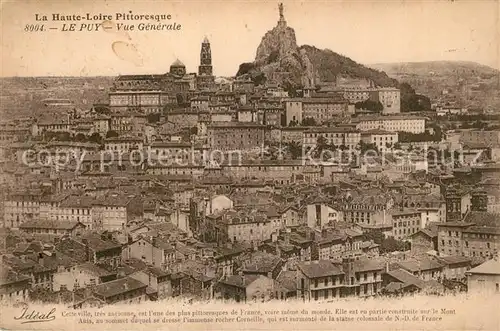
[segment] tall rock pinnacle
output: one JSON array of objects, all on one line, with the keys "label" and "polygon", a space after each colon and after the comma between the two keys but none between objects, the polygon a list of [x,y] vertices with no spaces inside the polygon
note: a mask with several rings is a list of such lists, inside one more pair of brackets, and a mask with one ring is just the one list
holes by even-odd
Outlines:
[{"label": "tall rock pinnacle", "polygon": [[293,29],[287,26],[287,24],[283,14],[283,5],[279,4],[279,14],[280,14],[277,26],[265,34],[257,50],[255,61],[260,64],[266,64],[266,62],[272,62],[278,58],[282,58],[288,54],[296,51],[297,47],[295,33]]},{"label": "tall rock pinnacle", "polygon": [[268,80],[273,80],[281,83],[285,80],[291,81],[297,84],[304,84],[305,81],[309,82],[314,79],[314,75],[312,66],[306,54],[301,54],[298,47],[294,29],[288,26],[284,16],[284,11],[283,4],[280,3],[278,7],[279,11],[279,19],[276,26],[265,34],[261,41],[260,45],[258,46],[254,63],[261,71],[265,73]]},{"label": "tall rock pinnacle", "polygon": [[254,62],[240,64],[236,76],[249,78],[256,84],[261,84],[265,82],[271,82],[289,86],[314,88],[324,83],[336,83],[339,78],[370,79],[380,86],[396,86],[398,82],[388,77],[385,73],[365,67],[346,57],[327,49],[323,50],[308,45],[298,46],[294,29],[288,26],[284,13],[284,6],[280,3],[278,7],[279,13],[279,18],[275,27],[265,33],[257,49]]}]

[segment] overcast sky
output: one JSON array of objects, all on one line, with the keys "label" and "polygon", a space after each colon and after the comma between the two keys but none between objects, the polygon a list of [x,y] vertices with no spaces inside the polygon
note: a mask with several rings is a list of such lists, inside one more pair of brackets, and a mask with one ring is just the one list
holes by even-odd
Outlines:
[{"label": "overcast sky", "polygon": [[[234,75],[240,63],[252,61],[262,36],[275,25],[278,19],[278,1],[200,1],[196,2],[150,1],[57,1],[47,0],[42,2],[26,1],[2,4],[2,76],[107,75],[149,73],[165,73],[176,58],[184,62],[189,73],[197,71],[201,42],[206,34],[211,42],[214,72],[218,76]],[[307,44],[330,49],[363,64],[387,62],[444,60],[466,60],[500,68],[500,42],[495,36],[500,34],[499,15],[499,2],[494,0],[456,1],[380,1],[357,0],[351,1],[283,1],[286,21],[295,29],[298,45]],[[63,32],[56,30],[41,32],[24,32],[26,24],[35,24],[35,14],[50,16],[54,13],[67,14],[114,14],[131,10],[136,14],[172,14],[172,21],[182,25],[181,31],[135,31],[124,34],[112,32]],[[134,45],[140,57],[123,46],[128,42]],[[44,26],[61,28],[63,23],[48,21]],[[118,47],[112,48],[113,42],[119,42]]]}]

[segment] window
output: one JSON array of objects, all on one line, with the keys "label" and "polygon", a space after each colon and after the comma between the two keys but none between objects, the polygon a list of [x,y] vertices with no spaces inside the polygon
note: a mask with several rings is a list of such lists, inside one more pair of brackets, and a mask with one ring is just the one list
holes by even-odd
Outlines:
[{"label": "window", "polygon": [[315,287],[318,287],[318,279],[315,279]]}]

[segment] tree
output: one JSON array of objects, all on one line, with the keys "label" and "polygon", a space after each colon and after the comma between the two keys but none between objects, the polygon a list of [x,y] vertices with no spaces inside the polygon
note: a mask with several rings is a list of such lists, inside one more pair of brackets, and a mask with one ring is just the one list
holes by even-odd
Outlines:
[{"label": "tree", "polygon": [[325,137],[321,135],[320,134],[317,138],[316,147],[316,157],[319,157],[324,150],[328,149],[328,143]]},{"label": "tree", "polygon": [[326,138],[322,135],[320,135],[317,137],[317,141],[316,143],[319,149],[322,149],[327,147],[328,145]]},{"label": "tree", "polygon": [[186,101],[185,100],[183,95],[179,93],[179,94],[176,95],[177,104],[182,104]]},{"label": "tree", "polygon": [[298,93],[298,89],[299,87],[295,85],[288,81],[286,81],[283,85],[283,89],[287,92],[289,97],[294,98],[299,96]]},{"label": "tree", "polygon": [[109,108],[105,106],[95,106],[94,109],[95,112],[99,114],[105,115],[109,115],[111,113]]},{"label": "tree", "polygon": [[70,141],[71,139],[71,133],[69,132],[63,131],[65,132],[57,132],[56,135],[56,140],[63,141]]},{"label": "tree", "polygon": [[435,130],[433,135],[428,132],[420,133],[416,133],[404,132],[400,131],[398,134],[398,140],[401,142],[409,143],[410,142],[415,142],[436,141],[441,141],[442,135],[441,130]]},{"label": "tree", "polygon": [[380,101],[364,100],[366,101],[358,102],[355,105],[356,110],[357,109],[361,109],[368,110],[374,112],[380,112],[383,110],[383,106],[381,102]]},{"label": "tree", "polygon": [[88,139],[89,142],[97,143],[98,144],[102,144],[102,136],[98,133],[96,132],[92,134]]},{"label": "tree", "polygon": [[255,67],[254,63],[250,62],[246,62],[248,63],[244,63],[240,64],[238,71],[236,75],[236,77],[246,74],[253,70]]},{"label": "tree", "polygon": [[43,136],[44,140],[49,141],[53,140],[55,137],[55,133],[51,131],[43,131]]},{"label": "tree", "polygon": [[339,149],[339,147],[332,143],[333,144],[329,144],[328,147],[328,149],[332,151],[337,151],[335,150]]},{"label": "tree", "polygon": [[360,152],[363,154],[364,153],[367,151],[372,150],[377,152],[378,155],[378,150],[377,146],[373,143],[365,143],[364,141],[360,141],[360,143],[358,144]]},{"label": "tree", "polygon": [[295,141],[293,141],[287,144],[287,150],[290,152],[292,159],[296,159],[302,156],[302,146],[298,143]]},{"label": "tree", "polygon": [[373,240],[373,242],[380,245],[385,239],[385,236],[382,231],[378,231],[377,230],[373,231],[365,232],[363,235],[365,241]]},{"label": "tree", "polygon": [[156,123],[160,121],[160,113],[152,113],[147,115],[147,119],[148,123]]},{"label": "tree", "polygon": [[86,136],[82,133],[77,133],[79,134],[75,135],[74,140],[78,142],[85,142],[87,140]]},{"label": "tree", "polygon": [[110,138],[117,137],[119,136],[117,132],[112,130],[109,130],[106,134],[106,138]]},{"label": "tree", "polygon": [[408,242],[396,240],[395,238],[391,237],[384,239],[380,245],[379,249],[380,253],[388,253],[396,251],[405,251],[409,249],[410,248],[410,244]]},{"label": "tree", "polygon": [[423,95],[417,94],[413,88],[407,83],[400,83],[399,87],[401,94],[401,112],[419,111],[423,111],[431,109],[431,103],[429,98]]},{"label": "tree", "polygon": [[304,126],[317,126],[317,124],[314,118],[308,117],[307,117],[303,119],[301,125]]},{"label": "tree", "polygon": [[198,127],[196,126],[194,126],[190,128],[190,134],[193,135],[197,135],[198,133]]},{"label": "tree", "polygon": [[255,86],[256,85],[261,85],[265,84],[265,83],[267,79],[264,73],[263,72],[259,72],[254,75],[252,75],[251,79]]}]

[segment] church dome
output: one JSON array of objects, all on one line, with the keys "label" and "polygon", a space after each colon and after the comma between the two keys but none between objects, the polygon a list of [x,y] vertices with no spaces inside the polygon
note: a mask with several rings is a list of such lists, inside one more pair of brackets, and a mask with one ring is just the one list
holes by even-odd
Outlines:
[{"label": "church dome", "polygon": [[185,65],[178,59],[176,59],[171,65],[171,67],[185,67]]}]

